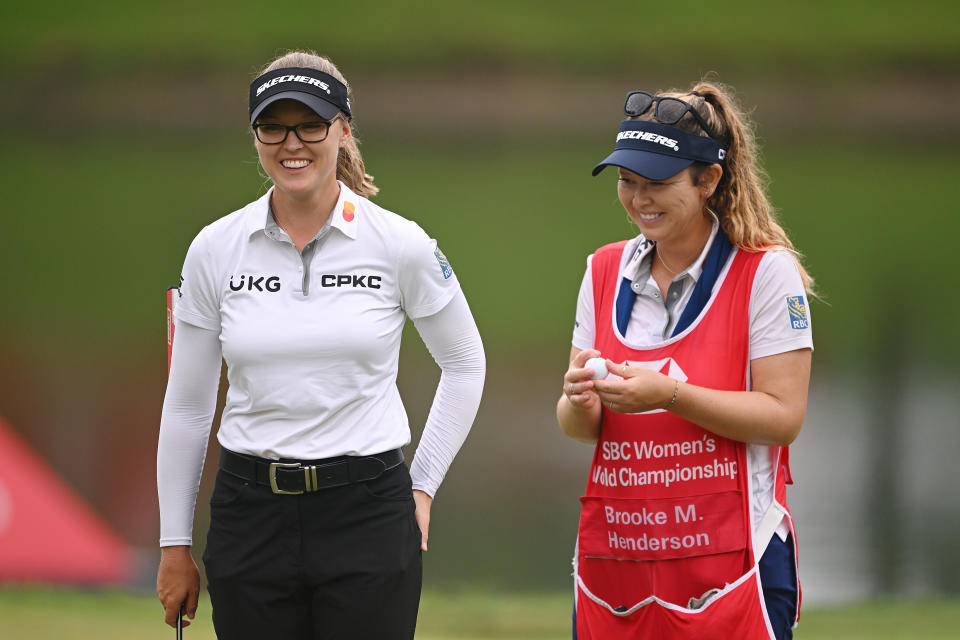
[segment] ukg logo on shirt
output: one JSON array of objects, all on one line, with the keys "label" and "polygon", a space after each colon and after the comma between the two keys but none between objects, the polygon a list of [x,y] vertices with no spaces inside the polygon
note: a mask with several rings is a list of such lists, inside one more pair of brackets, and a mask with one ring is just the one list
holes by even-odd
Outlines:
[{"label": "ukg logo on shirt", "polygon": [[276,292],[280,290],[281,286],[280,278],[277,276],[258,276],[241,274],[235,283],[236,276],[232,275],[229,282],[229,286],[232,291],[240,291],[245,289],[248,291],[271,292]]}]

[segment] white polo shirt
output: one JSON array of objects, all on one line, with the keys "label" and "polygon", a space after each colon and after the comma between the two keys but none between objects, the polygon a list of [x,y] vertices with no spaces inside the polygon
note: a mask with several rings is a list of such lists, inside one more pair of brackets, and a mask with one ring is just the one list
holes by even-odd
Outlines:
[{"label": "white polo shirt", "polygon": [[367,455],[397,448],[410,442],[408,419],[395,383],[402,329],[406,319],[434,315],[450,302],[461,286],[438,245],[416,224],[376,205],[340,183],[340,196],[328,222],[315,239],[312,260],[306,260],[273,221],[269,211],[270,193],[204,228],[190,246],[183,269],[180,299],[175,309],[176,320],[219,332],[230,385],[217,440],[228,450],[269,458],[317,459],[341,455]]}]

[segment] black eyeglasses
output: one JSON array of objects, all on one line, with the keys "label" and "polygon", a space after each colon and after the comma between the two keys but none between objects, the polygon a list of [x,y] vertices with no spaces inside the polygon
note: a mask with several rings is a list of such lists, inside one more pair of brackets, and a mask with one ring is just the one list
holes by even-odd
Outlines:
[{"label": "black eyeglasses", "polygon": [[291,126],[273,123],[254,123],[252,127],[258,140],[264,144],[273,145],[283,143],[292,130],[299,140],[305,143],[315,143],[324,141],[328,135],[330,127],[337,118],[331,121],[310,121]]},{"label": "black eyeglasses", "polygon": [[718,136],[693,106],[681,99],[672,97],[656,96],[644,91],[632,91],[627,94],[624,106],[625,114],[632,117],[639,116],[645,113],[655,104],[654,119],[662,124],[673,125],[679,122],[687,112],[691,113],[697,122],[710,137],[716,140]]}]

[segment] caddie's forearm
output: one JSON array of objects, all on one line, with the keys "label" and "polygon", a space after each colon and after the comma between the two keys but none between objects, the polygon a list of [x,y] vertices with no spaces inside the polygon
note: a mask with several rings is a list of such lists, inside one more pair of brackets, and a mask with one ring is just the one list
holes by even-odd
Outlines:
[{"label": "caddie's forearm", "polygon": [[598,440],[600,434],[601,410],[599,402],[587,409],[576,406],[570,402],[566,395],[562,395],[558,402],[557,409],[557,417],[561,430],[569,437],[582,442],[592,444]]},{"label": "caddie's forearm", "polygon": [[805,416],[811,366],[811,351],[806,348],[751,360],[752,391],[723,391],[681,383],[676,400],[668,410],[714,433],[741,442],[787,446],[793,442],[801,429]]},{"label": "caddie's forearm", "polygon": [[692,422],[715,434],[741,442],[785,446],[791,444],[798,434],[803,423],[805,408],[805,399],[802,406],[784,402],[770,394],[760,391],[723,391],[681,383],[676,402],[668,410],[676,415]]}]

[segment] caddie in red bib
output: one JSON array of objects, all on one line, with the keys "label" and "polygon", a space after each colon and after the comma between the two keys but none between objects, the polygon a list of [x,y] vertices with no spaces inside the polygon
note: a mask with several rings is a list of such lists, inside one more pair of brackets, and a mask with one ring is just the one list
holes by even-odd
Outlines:
[{"label": "caddie in red bib", "polygon": [[791,319],[792,298],[802,300],[805,273],[789,252],[789,241],[784,234],[751,235],[754,245],[737,235],[737,194],[753,174],[727,175],[724,160],[744,151],[733,138],[725,97],[715,86],[703,83],[688,94],[656,96],[642,92],[629,93],[616,149],[593,173],[611,164],[620,170],[620,201],[644,234],[633,240],[604,246],[593,254],[581,289],[571,358],[557,417],[566,435],[596,444],[582,503],[575,559],[575,639],[704,638],[789,639],[799,611],[795,534],[784,487],[790,482],[787,448],[803,424],[812,345],[805,308],[801,335]]}]

